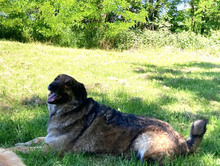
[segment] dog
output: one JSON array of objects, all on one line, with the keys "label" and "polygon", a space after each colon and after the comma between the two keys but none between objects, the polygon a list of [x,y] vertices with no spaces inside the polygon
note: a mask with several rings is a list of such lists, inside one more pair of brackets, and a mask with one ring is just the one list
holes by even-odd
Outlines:
[{"label": "dog", "polygon": [[198,120],[191,124],[190,136],[187,140],[180,134],[173,129],[167,122],[143,116],[138,116],[131,114],[122,113],[104,105],[100,104],[91,98],[87,98],[87,93],[84,85],[70,76],[60,73],[48,87],[50,93],[47,101],[49,112],[49,118],[46,138],[41,137],[25,143],[20,143],[16,144],[15,150],[26,152],[33,149],[32,144],[44,141],[46,143],[42,148],[44,151],[48,149],[62,153],[71,152],[85,152],[101,154],[122,155],[126,158],[130,158],[133,154],[142,161],[155,161],[164,164],[166,158],[172,159],[176,156],[188,154],[194,152],[199,146],[206,131],[207,120]]},{"label": "dog", "polygon": [[13,152],[6,149],[0,148],[0,166],[25,166],[24,164],[18,156]]}]

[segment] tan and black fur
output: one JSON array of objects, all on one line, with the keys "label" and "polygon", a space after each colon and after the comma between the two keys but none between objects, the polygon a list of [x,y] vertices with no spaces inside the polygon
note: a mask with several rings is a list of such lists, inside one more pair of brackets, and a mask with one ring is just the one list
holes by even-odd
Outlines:
[{"label": "tan and black fur", "polygon": [[[68,75],[62,74],[57,76],[53,82],[48,86],[48,90],[51,92],[48,98],[49,119],[46,137],[24,143],[16,144],[20,146],[24,145],[29,146],[41,140],[45,141],[46,145],[55,151],[58,151],[62,153],[69,152],[88,152],[102,154],[108,154],[119,155],[123,154],[124,157],[129,158],[131,157],[131,151],[134,151],[137,157],[143,161],[148,160],[158,161],[162,165],[166,156],[172,160],[173,156],[184,155],[195,151],[199,145],[206,131],[207,120],[198,120],[193,123],[191,128],[190,137],[186,140],[167,123],[163,121],[143,116],[137,116],[135,115],[122,113],[104,105],[102,105],[95,101],[91,98],[87,98],[87,93],[84,85]],[[17,150],[24,151],[28,149],[21,147],[17,147]]]}]

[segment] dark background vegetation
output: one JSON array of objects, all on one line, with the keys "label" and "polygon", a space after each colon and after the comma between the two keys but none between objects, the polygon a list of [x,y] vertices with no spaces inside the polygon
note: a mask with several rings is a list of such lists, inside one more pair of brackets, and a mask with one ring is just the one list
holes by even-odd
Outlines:
[{"label": "dark background vegetation", "polygon": [[151,45],[155,46],[172,45],[182,48],[195,47],[204,48],[208,45],[219,44],[220,35],[219,31],[220,25],[220,14],[219,16],[220,1],[212,0],[91,0],[10,0],[0,0],[0,39],[11,39],[23,42],[37,41],[70,47],[101,48],[109,49],[112,48],[126,49],[142,45]]}]

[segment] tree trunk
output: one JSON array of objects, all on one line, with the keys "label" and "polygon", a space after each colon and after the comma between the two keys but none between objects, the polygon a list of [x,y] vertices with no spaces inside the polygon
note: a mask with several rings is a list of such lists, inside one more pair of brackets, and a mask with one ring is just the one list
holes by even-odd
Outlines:
[{"label": "tree trunk", "polygon": [[194,0],[191,0],[190,4],[191,6],[191,29],[194,33],[195,29],[193,28],[195,28],[195,24],[194,19],[195,11]]}]

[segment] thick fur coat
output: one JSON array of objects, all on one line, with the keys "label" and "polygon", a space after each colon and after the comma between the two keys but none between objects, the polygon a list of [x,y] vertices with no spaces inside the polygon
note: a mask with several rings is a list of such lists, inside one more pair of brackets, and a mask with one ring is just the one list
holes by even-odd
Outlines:
[{"label": "thick fur coat", "polygon": [[[122,155],[127,158],[131,158],[131,152],[133,151],[138,159],[150,161],[156,161],[163,165],[165,157],[172,159],[173,156],[184,155],[195,151],[199,145],[206,131],[207,120],[198,120],[193,123],[191,129],[190,136],[187,141],[182,135],[177,132],[167,123],[163,121],[143,116],[138,116],[131,114],[122,113],[104,105],[102,105],[95,101],[91,98],[87,98],[87,93],[84,85],[68,75],[62,74],[57,76],[53,82],[48,86],[48,90],[51,92],[48,98],[49,119],[46,138],[40,138],[45,141],[46,145],[55,151],[63,153],[68,152],[88,152],[102,154]],[[25,145],[29,146],[35,141],[28,141],[30,142],[17,144],[18,146]]]}]

